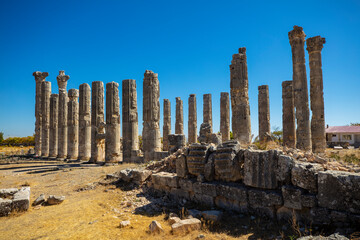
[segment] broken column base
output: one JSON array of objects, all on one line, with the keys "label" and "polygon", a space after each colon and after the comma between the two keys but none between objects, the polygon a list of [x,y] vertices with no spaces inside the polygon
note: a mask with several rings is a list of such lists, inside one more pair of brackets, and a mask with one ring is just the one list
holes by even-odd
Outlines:
[{"label": "broken column base", "polygon": [[0,189],[0,217],[9,215],[11,212],[16,211],[18,212],[27,211],[30,205],[30,187],[23,187],[20,189],[13,188],[7,189]]}]

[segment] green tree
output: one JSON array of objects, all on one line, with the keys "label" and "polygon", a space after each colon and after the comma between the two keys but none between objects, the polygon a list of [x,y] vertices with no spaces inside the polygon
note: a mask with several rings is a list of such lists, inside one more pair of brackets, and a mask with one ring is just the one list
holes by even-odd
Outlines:
[{"label": "green tree", "polygon": [[0,132],[0,144],[3,142],[4,138],[3,139],[4,133],[2,132]]},{"label": "green tree", "polygon": [[360,123],[350,123],[350,126],[360,126]]},{"label": "green tree", "polygon": [[274,128],[273,126],[273,131],[271,133],[272,138],[276,141],[280,143],[282,143],[283,139],[283,133],[282,129],[281,131],[279,127],[275,126]]}]

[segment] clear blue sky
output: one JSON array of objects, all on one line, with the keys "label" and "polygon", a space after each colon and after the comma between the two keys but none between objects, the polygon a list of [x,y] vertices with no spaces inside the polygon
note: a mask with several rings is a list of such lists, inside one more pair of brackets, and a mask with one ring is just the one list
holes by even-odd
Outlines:
[{"label": "clear blue sky", "polygon": [[[7,1],[1,0],[0,5],[0,131],[5,132],[5,136],[23,136],[32,135],[34,131],[35,80],[31,73],[35,71],[48,71],[54,94],[58,92],[56,78],[59,70],[64,70],[70,77],[68,88],[78,88],[81,83],[96,81],[110,82],[115,81],[120,83],[124,79],[136,79],[138,90],[139,132],[142,132],[142,85],[143,73],[147,68],[159,74],[160,87],[161,115],[163,98],[171,99],[173,132],[175,121],[175,97],[181,97],[184,102],[184,129],[187,134],[188,96],[192,93],[197,94],[198,112],[198,126],[202,121],[202,94],[209,93],[213,94],[213,108],[214,130],[219,131],[219,106],[220,92],[230,90],[230,76],[229,67],[233,53],[237,53],[239,47],[247,47],[249,85],[252,131],[256,137],[258,130],[257,86],[268,83],[270,91],[270,110],[271,126],[282,127],[281,81],[292,79],[292,61],[288,33],[296,25],[302,26],[307,37],[319,35],[327,39],[322,52],[324,84],[325,110],[326,123],[330,125],[342,125],[360,121],[359,99],[360,79],[360,1],[183,1],[117,1],[113,0],[93,1]],[[308,56],[306,52],[307,76],[309,80]]]}]

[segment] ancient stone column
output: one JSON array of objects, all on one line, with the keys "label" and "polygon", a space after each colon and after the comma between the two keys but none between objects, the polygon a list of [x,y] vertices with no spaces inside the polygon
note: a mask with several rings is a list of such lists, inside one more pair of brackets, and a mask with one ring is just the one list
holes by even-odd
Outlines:
[{"label": "ancient stone column", "polygon": [[79,104],[78,100],[79,94],[79,90],[75,89],[70,89],[68,92],[68,99],[69,97],[68,106],[68,117],[67,121],[68,125],[68,144],[67,159],[70,160],[77,160],[78,158],[79,136]]},{"label": "ancient stone column", "polygon": [[183,121],[183,101],[179,98],[181,97],[176,97],[176,117],[175,130],[175,134],[182,134],[184,133],[183,126],[184,122]]},{"label": "ancient stone column", "polygon": [[120,111],[119,88],[118,90],[119,84],[115,82],[111,82],[106,84],[106,127],[105,150],[105,163],[116,163],[122,160],[121,155],[120,149],[121,145],[120,126]]},{"label": "ancient stone column", "polygon": [[314,37],[306,39],[308,54],[309,52],[310,78],[310,95],[312,115],[311,122],[312,149],[314,153],[315,152],[320,153],[325,151],[326,147],[325,127],[324,106],[323,87],[323,83],[322,64],[321,51],[325,42],[325,38],[319,36]]},{"label": "ancient stone column", "polygon": [[296,144],[296,135],[295,118],[294,99],[294,95],[292,86],[293,82],[291,81],[285,81],[283,82],[282,83],[282,114],[283,136],[283,145],[290,148],[295,148]]},{"label": "ancient stone column", "polygon": [[99,81],[93,81],[92,84],[92,89],[91,112],[91,157],[90,162],[95,163],[99,161],[104,161],[105,157],[105,133],[104,110],[104,86],[103,82]]},{"label": "ancient stone column", "polygon": [[170,100],[168,99],[164,99],[163,119],[163,149],[164,151],[168,151],[169,149],[169,144],[168,135],[171,134],[171,107]]},{"label": "ancient stone column", "polygon": [[41,156],[41,136],[42,132],[41,127],[42,122],[41,115],[41,85],[45,80],[49,73],[45,72],[41,72],[37,71],[33,73],[34,78],[35,76],[36,85],[35,106],[35,119],[36,117],[35,126],[35,147],[34,152],[35,150],[35,156]]},{"label": "ancient stone column", "polygon": [[213,128],[212,121],[212,101],[211,94],[204,94],[203,97],[203,123],[208,123],[210,126],[212,132],[212,126]]},{"label": "ancient stone column", "polygon": [[194,94],[190,94],[188,101],[189,109],[188,128],[188,140],[189,144],[193,143],[197,143],[197,114],[196,95]]},{"label": "ancient stone column", "polygon": [[229,93],[227,92],[221,92],[220,105],[220,132],[222,136],[222,142],[230,140],[230,112]]},{"label": "ancient stone column", "polygon": [[154,152],[161,151],[161,143],[159,122],[160,120],[160,105],[159,101],[160,93],[158,77],[158,74],[152,72],[152,71],[147,70],[144,74],[143,89],[143,139],[144,161],[154,160]]},{"label": "ancient stone column", "polygon": [[296,134],[296,138],[297,142],[296,147],[303,150],[311,150],[311,137],[310,128],[309,113],[308,92],[306,72],[305,61],[305,52],[304,47],[305,39],[305,35],[302,27],[294,26],[294,29],[288,33],[290,44],[292,49],[293,71],[293,82],[294,100],[296,112],[296,121],[297,125]]},{"label": "ancient stone column", "polygon": [[79,86],[79,156],[79,160],[85,161],[89,161],[91,156],[91,91],[90,86],[86,83],[84,83]]},{"label": "ancient stone column", "polygon": [[51,82],[47,81],[43,81],[41,87],[41,100],[42,124],[41,145],[41,156],[43,157],[47,157],[49,156],[50,126],[50,106],[51,86]]},{"label": "ancient stone column", "polygon": [[271,133],[270,124],[270,114],[269,93],[269,89],[268,85],[260,85],[262,86],[258,86],[258,109],[259,129],[259,140],[260,142],[264,142],[270,140],[269,137]]},{"label": "ancient stone column", "polygon": [[133,153],[139,152],[139,147],[138,124],[137,100],[136,81],[132,79],[122,80],[122,118],[123,122],[122,126],[123,148],[123,162],[130,162],[132,157],[137,157]]},{"label": "ancient stone column", "polygon": [[50,132],[49,157],[52,158],[56,158],[58,153],[58,107],[59,95],[57,94],[51,94],[50,101]]},{"label": "ancient stone column", "polygon": [[232,117],[232,127],[233,137],[241,143],[245,144],[249,144],[251,141],[251,129],[250,112],[248,90],[248,81],[247,64],[246,49],[247,48],[243,47],[239,49],[239,54],[234,54],[232,57],[232,61],[230,67],[230,86]]},{"label": "ancient stone column", "polygon": [[59,91],[59,99],[58,126],[58,154],[57,158],[60,160],[66,159],[67,155],[67,136],[68,132],[67,125],[67,114],[68,108],[67,104],[68,102],[67,89],[66,91],[67,81],[71,78],[67,75],[65,75],[65,73],[62,69],[60,72],[59,70],[59,75],[57,76],[57,80]]}]

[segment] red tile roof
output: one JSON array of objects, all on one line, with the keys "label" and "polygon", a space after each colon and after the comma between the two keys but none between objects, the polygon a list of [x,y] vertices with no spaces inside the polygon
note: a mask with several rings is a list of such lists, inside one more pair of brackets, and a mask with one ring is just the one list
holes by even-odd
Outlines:
[{"label": "red tile roof", "polygon": [[330,126],[324,130],[326,130],[326,133],[360,133],[360,126]]}]

